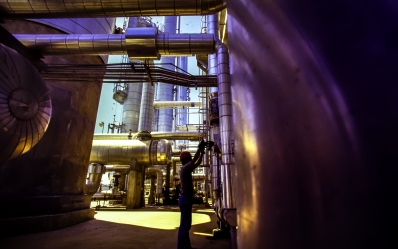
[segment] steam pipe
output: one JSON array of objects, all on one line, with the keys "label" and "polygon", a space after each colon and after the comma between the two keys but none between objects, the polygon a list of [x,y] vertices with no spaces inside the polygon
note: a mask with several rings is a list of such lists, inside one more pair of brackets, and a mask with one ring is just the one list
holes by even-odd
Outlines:
[{"label": "steam pipe", "polygon": [[43,55],[68,55],[72,54],[76,55],[80,54],[89,55],[115,55],[128,54],[131,59],[159,59],[159,55],[165,55],[176,56],[198,54],[214,54],[214,42],[213,35],[209,34],[157,34],[157,28],[128,28],[125,34],[30,34],[14,34],[15,37],[25,46],[38,52]]},{"label": "steam pipe", "polygon": [[163,0],[145,1],[135,0],[125,1],[103,0],[93,1],[85,0],[81,1],[67,0],[62,1],[54,0],[37,0],[33,1],[15,0],[0,0],[0,15],[5,18],[46,18],[79,17],[83,18],[104,17],[137,16],[174,16],[179,15],[183,16],[206,15],[219,12],[226,7],[226,0]]},{"label": "steam pipe", "polygon": [[138,141],[140,140],[93,140],[92,150],[90,156],[90,162],[94,162],[103,164],[122,165],[130,165],[132,160],[135,159],[138,165],[152,165],[156,164],[165,165],[171,160],[171,155],[172,151],[170,142],[166,140]]},{"label": "steam pipe", "polygon": [[155,101],[154,103],[154,107],[155,109],[166,108],[174,108],[191,107],[201,107],[203,103],[199,102],[183,101]]}]

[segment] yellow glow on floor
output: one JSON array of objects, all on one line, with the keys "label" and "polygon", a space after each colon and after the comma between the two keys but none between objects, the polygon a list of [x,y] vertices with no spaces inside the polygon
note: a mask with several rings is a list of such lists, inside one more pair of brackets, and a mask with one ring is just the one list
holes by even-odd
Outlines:
[{"label": "yellow glow on floor", "polygon": [[212,209],[201,209],[199,210],[199,209],[195,211],[197,212],[212,213],[214,213],[216,212]]},{"label": "yellow glow on floor", "polygon": [[[125,224],[145,227],[150,228],[168,230],[173,230],[179,227],[180,219],[180,212],[164,212],[166,211],[159,212],[153,211],[145,212],[147,211],[133,212],[126,212],[104,211],[99,211],[95,216],[96,219],[99,220],[117,223],[121,224]],[[211,221],[209,215],[205,214],[192,213],[192,225],[207,223]]]},{"label": "yellow glow on floor", "polygon": [[208,233],[194,232],[193,233],[193,234],[198,235],[204,236],[208,236],[213,237],[213,235]]}]

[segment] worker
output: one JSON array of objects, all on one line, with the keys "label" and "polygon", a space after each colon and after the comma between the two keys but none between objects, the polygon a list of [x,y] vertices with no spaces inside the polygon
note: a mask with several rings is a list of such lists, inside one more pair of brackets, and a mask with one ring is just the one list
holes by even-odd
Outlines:
[{"label": "worker", "polygon": [[192,179],[192,173],[196,168],[201,163],[206,143],[202,140],[199,144],[193,160],[191,154],[187,151],[185,151],[180,154],[180,159],[183,165],[180,171],[181,194],[178,202],[180,209],[181,215],[180,222],[180,226],[178,232],[178,249],[192,249],[189,236],[189,231],[191,227],[192,215],[192,208],[194,196],[194,191]]}]

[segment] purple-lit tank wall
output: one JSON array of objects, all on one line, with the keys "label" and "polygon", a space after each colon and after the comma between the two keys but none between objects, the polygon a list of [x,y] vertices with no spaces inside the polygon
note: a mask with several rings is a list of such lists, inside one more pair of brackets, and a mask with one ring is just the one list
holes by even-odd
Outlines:
[{"label": "purple-lit tank wall", "polygon": [[229,0],[228,5],[228,22],[231,65],[236,151],[236,193],[238,216],[238,248],[382,248],[391,242],[392,230],[388,230],[392,222],[396,184],[397,153],[398,104],[397,91],[398,25],[398,4],[393,1],[345,1],[341,0],[331,1],[305,0],[299,1]]},{"label": "purple-lit tank wall", "polygon": [[[47,130],[40,142],[35,147],[25,154],[13,160],[0,164],[0,186],[1,218],[19,217],[41,215],[53,215],[69,212],[69,216],[61,222],[52,222],[48,220],[42,223],[53,227],[36,228],[36,231],[57,228],[86,220],[93,217],[93,211],[89,209],[91,196],[84,195],[84,191],[97,111],[102,83],[101,81],[92,83],[70,82],[46,82],[49,88],[53,107],[51,120]],[[5,24],[1,24],[12,33],[63,33],[63,32],[46,25],[30,21],[18,20],[5,20]],[[83,33],[85,23],[90,31],[96,33],[110,33],[114,28],[114,18],[102,22],[96,19],[81,19],[74,22],[67,27],[70,33],[76,30]],[[91,64],[100,64],[104,63],[102,58],[98,56],[47,56],[42,60],[46,63]],[[70,215],[77,210],[83,210],[74,216]],[[21,230],[29,230],[28,226],[21,226]],[[67,19],[63,24],[68,24],[73,19]],[[77,26],[83,26],[79,28],[73,27],[73,23]]]}]

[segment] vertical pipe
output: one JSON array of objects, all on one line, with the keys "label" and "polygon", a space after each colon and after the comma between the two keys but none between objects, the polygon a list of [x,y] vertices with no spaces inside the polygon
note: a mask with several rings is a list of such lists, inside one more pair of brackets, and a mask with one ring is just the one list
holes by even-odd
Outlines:
[{"label": "vertical pipe", "polygon": [[[219,30],[218,13],[215,14],[209,15],[207,17],[208,20],[207,23],[208,33],[210,34],[214,34],[214,40],[218,40],[219,38]],[[208,57],[208,75],[216,75],[217,73],[217,55],[215,52],[214,54],[210,54]],[[210,88],[210,93],[216,92],[218,91],[218,87],[214,87]]]},{"label": "vertical pipe", "polygon": [[[158,109],[159,115],[157,129],[159,131],[172,131],[173,115],[173,109]],[[159,82],[158,84],[157,97],[156,99],[160,101],[173,101],[173,85]],[[172,34],[176,34],[177,16],[165,16],[164,19],[164,33]],[[175,69],[173,65],[175,64],[175,57],[161,57],[161,63],[166,63],[168,64],[161,67],[171,70]]]},{"label": "vertical pipe", "polygon": [[217,59],[218,95],[219,116],[220,122],[221,147],[222,155],[221,176],[223,184],[222,192],[223,192],[222,204],[223,208],[235,208],[235,202],[232,184],[233,184],[233,168],[234,163],[232,159],[234,155],[234,147],[232,117],[232,104],[231,89],[229,67],[229,59],[228,48],[217,39]]},{"label": "vertical pipe", "polygon": [[154,88],[156,88],[150,84],[152,83],[143,83],[142,94],[139,123],[138,126],[138,130],[144,130],[151,131],[153,130],[154,108],[153,104],[154,102]]},{"label": "vertical pipe", "polygon": [[[123,109],[122,122],[127,133],[130,129],[133,132],[137,132],[138,130],[140,114],[141,101],[142,97],[142,93],[143,83],[136,83],[134,84],[128,84],[128,90],[127,97],[124,102]],[[130,17],[129,19],[128,28],[134,28],[138,26],[140,17]]]}]

